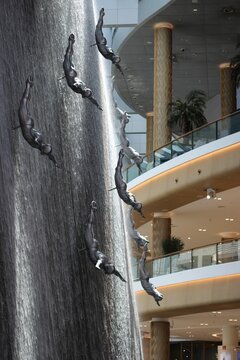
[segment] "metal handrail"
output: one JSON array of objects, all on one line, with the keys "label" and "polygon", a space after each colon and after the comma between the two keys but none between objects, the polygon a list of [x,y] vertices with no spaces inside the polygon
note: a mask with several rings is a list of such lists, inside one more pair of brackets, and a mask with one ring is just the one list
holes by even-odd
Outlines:
[{"label": "metal handrail", "polygon": [[[155,161],[155,154],[162,149],[166,148],[170,146],[171,148],[171,157],[170,157],[172,160],[172,149],[173,145],[177,143],[180,139],[184,140],[183,139],[188,137],[191,136],[192,142],[192,150],[193,148],[193,138],[195,133],[199,132],[203,129],[211,126],[216,123],[216,139],[213,140],[218,140],[218,124],[228,118],[232,118],[240,114],[240,110],[237,110],[237,111],[231,114],[224,116],[224,117],[206,124],[183,135],[177,137],[173,140],[158,148],[151,152],[146,154],[143,158],[144,159],[153,158],[153,167],[158,166],[158,163],[156,166]],[[131,165],[127,167],[124,171],[127,175],[127,182],[128,180],[128,174],[129,170],[135,166],[135,164],[131,164]],[[136,177],[141,175],[140,171],[138,174]],[[149,171],[148,169],[147,171],[143,171],[145,172]],[[181,156],[181,154],[178,155]]]},{"label": "metal handrail", "polygon": [[[240,239],[233,239],[229,240],[225,240],[220,242],[215,243],[211,243],[207,245],[186,250],[184,250],[161,256],[157,258],[149,260],[146,260],[147,263],[152,265],[159,260],[169,258],[169,274],[181,271],[184,271],[184,269],[173,271],[172,261],[174,256],[175,258],[177,254],[180,257],[181,254],[188,253],[190,252],[190,267],[188,270],[196,268],[194,265],[193,257],[194,253],[198,250],[207,248],[213,246],[215,246],[216,252],[216,256],[215,263],[213,264],[208,264],[211,265],[216,265],[221,263],[220,259],[223,254],[220,250],[221,245],[229,244],[233,244],[235,242],[239,242],[239,249],[240,247]],[[205,266],[203,265],[201,266],[197,266],[197,268],[200,268]],[[238,260],[240,260],[240,257],[238,253]],[[153,273],[149,275],[153,278]],[[155,276],[160,276],[163,274],[159,274]],[[229,262],[235,261],[237,260],[233,260],[231,261],[226,261]],[[139,280],[140,279],[136,278],[135,281]]]}]

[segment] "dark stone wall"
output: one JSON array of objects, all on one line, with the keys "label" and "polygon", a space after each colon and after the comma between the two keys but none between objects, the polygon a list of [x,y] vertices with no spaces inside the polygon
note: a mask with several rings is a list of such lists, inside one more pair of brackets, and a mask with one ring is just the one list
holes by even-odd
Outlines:
[{"label": "dark stone wall", "polygon": [[[0,43],[1,47],[0,60],[0,215],[0,360],[25,360],[124,359],[129,360],[142,359],[140,342],[134,302],[128,248],[123,223],[122,207],[116,193],[107,191],[114,186],[114,172],[116,158],[110,112],[106,99],[110,96],[103,84],[104,74],[97,48],[88,46],[94,42],[95,23],[92,0],[55,1],[51,0],[0,0]],[[55,156],[62,168],[57,170],[52,163],[37,150],[31,148],[23,138],[20,130],[12,130],[18,123],[17,112],[27,77],[31,74],[35,78],[31,96],[30,110],[37,129],[41,130],[47,142],[52,144]],[[85,247],[83,236],[90,203],[94,199],[98,205],[95,234],[101,245],[101,249],[114,261],[118,269],[129,282],[124,283],[114,276],[106,276],[91,264],[85,251],[78,251]],[[68,37],[72,31],[76,36],[74,61],[79,77],[91,87],[96,98],[102,106],[104,111],[100,111],[86,99],[74,93],[68,88],[65,80],[57,81],[63,74],[62,63]]]}]

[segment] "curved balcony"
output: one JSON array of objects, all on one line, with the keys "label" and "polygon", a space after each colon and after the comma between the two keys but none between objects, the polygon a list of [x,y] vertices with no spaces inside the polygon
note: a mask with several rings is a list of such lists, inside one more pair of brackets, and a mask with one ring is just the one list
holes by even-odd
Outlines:
[{"label": "curved balcony", "polygon": [[[171,274],[186,270],[195,269],[213,265],[222,264],[238,261],[240,260],[240,239],[236,240],[226,241],[208,245],[203,247],[196,248],[185,251],[178,252],[155,259],[154,260],[146,261],[146,269],[149,273],[151,278],[157,277],[163,275]],[[133,267],[133,274],[135,281],[139,280],[139,275],[138,264],[136,263]]]},{"label": "curved balcony", "polygon": [[170,160],[197,148],[201,146],[235,133],[240,131],[240,111],[237,112],[216,121],[207,124],[174,140],[160,148],[145,156],[141,165],[141,170],[134,164],[126,169],[124,173],[125,178],[127,182],[132,180],[152,169]]}]

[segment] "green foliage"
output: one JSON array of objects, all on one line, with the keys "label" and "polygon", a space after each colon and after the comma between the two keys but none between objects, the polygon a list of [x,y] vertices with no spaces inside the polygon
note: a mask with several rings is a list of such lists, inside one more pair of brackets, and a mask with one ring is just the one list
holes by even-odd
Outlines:
[{"label": "green foliage", "polygon": [[239,87],[240,85],[240,54],[238,54],[232,58],[230,62],[230,65],[232,69],[232,74],[231,72],[232,77],[235,81],[236,82],[236,86]]},{"label": "green foliage", "polygon": [[183,241],[179,238],[173,236],[170,238],[168,238],[162,241],[162,245],[163,251],[165,255],[175,252],[180,251],[184,248],[184,244]]},{"label": "green foliage", "polygon": [[180,99],[170,103],[168,107],[168,126],[172,129],[176,124],[180,129],[182,134],[184,134],[207,123],[207,121],[204,115],[204,109],[206,106],[206,94],[201,90],[193,90],[186,96],[184,102]]}]

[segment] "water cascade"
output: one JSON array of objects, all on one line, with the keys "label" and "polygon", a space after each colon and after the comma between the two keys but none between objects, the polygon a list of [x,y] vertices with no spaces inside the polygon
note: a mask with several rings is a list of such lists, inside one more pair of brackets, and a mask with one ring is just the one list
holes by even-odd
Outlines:
[{"label": "water cascade", "polygon": [[[104,63],[95,47],[89,47],[94,41],[95,22],[93,4],[90,0],[57,1],[31,0],[1,0],[0,5],[1,20],[0,91],[0,185],[1,189],[0,210],[0,360],[107,360],[142,360],[142,354],[132,287],[129,253],[124,226],[122,206],[116,191],[108,191],[114,184],[114,169],[117,161],[109,99],[105,78]],[[61,166],[60,170],[36,149],[31,148],[23,138],[20,130],[12,130],[18,123],[18,108],[28,75],[33,75],[34,81],[29,108],[37,129],[41,130],[47,142],[52,144],[54,155]],[[129,282],[125,284],[115,276],[107,276],[93,266],[84,250],[84,230],[90,203],[94,199],[98,204],[95,233],[101,245],[101,250],[113,260],[117,268]],[[73,61],[79,77],[92,89],[95,97],[103,108],[103,113],[89,101],[74,93],[67,85],[65,79],[57,80],[63,75],[62,62],[70,32],[75,34]]]}]

